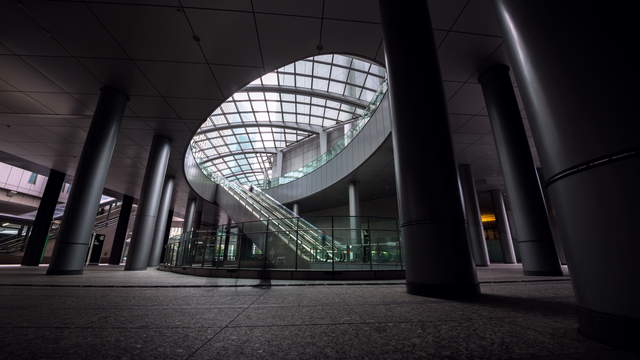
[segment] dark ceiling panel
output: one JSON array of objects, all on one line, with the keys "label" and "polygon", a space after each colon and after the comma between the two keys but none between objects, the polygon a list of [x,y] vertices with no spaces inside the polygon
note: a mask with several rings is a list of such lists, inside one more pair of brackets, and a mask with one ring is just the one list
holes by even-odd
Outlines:
[{"label": "dark ceiling panel", "polygon": [[63,56],[67,54],[63,48],[45,31],[32,20],[25,7],[20,5],[17,1],[6,1],[0,1],[0,33],[0,40],[6,48],[10,49],[16,54],[47,55]]},{"label": "dark ceiling panel", "polygon": [[204,8],[213,9],[229,10],[246,11],[252,11],[251,0],[181,0],[182,4],[186,7]]},{"label": "dark ceiling panel", "polygon": [[163,98],[155,97],[136,96],[132,96],[130,100],[129,105],[138,116],[147,117],[172,118],[176,118],[176,115],[172,108],[169,106]]},{"label": "dark ceiling panel", "polygon": [[206,100],[198,99],[176,98],[167,98],[167,100],[171,106],[175,109],[181,119],[194,119],[203,122],[221,102],[220,100]]},{"label": "dark ceiling panel", "polygon": [[211,65],[217,79],[224,93],[222,97],[223,99],[227,99],[229,97],[236,91],[263,75],[263,72],[261,68],[253,68],[241,67],[225,66]]},{"label": "dark ceiling panel", "polygon": [[[330,20],[324,20],[322,31],[322,45],[327,49],[331,49],[331,52],[342,53],[364,56],[370,59],[375,59],[379,46],[381,46],[382,37],[380,25],[376,24],[358,23]],[[352,41],[357,38],[359,41]]]},{"label": "dark ceiling panel", "polygon": [[480,85],[475,83],[467,83],[462,86],[448,102],[448,111],[452,113],[469,114],[474,115],[479,113],[485,106]]},{"label": "dark ceiling panel", "polygon": [[253,15],[249,13],[206,10],[186,9],[186,13],[196,33],[201,39],[200,44],[203,49],[208,62],[220,64],[233,64],[251,66],[262,66],[261,62],[256,30]]},{"label": "dark ceiling panel", "polygon": [[98,93],[101,86],[100,82],[79,62],[73,58],[59,57],[23,57],[23,59],[55,83],[61,88],[68,92],[83,93]]},{"label": "dark ceiling panel", "polygon": [[361,21],[368,22],[374,22],[378,23],[380,20],[380,15],[378,3],[377,1],[365,0],[350,0],[346,1],[342,0],[325,0],[324,9],[324,17],[326,18]]},{"label": "dark ceiling panel", "polygon": [[460,133],[464,133],[485,135],[491,133],[491,129],[488,117],[484,116],[473,116],[466,124],[459,128],[456,132]]},{"label": "dark ceiling panel", "polygon": [[124,48],[129,56],[134,59],[176,61],[204,62],[202,55],[190,29],[188,23],[182,10],[168,7],[136,6],[128,6],[97,4],[92,4],[91,7],[102,22]]},{"label": "dark ceiling panel", "polygon": [[126,60],[96,59],[81,59],[82,63],[86,65],[89,70],[103,83],[119,88],[131,95],[159,95],[153,87],[144,74],[140,71],[138,67],[134,62]]},{"label": "dark ceiling panel", "polygon": [[469,4],[465,9],[453,29],[458,31],[501,36],[501,32],[497,18],[497,12],[493,0],[471,0]]},{"label": "dark ceiling panel", "polygon": [[8,92],[0,92],[0,106],[6,109],[13,113],[30,114],[48,114],[52,113],[52,110],[47,108],[35,100],[22,93]]},{"label": "dark ceiling panel", "polygon": [[125,55],[119,46],[97,20],[90,10],[85,4],[76,2],[56,2],[33,0],[26,0],[26,5],[31,13],[40,25],[50,32],[54,39],[60,42],[69,53],[74,56],[124,58]]},{"label": "dark ceiling panel", "polygon": [[441,29],[448,29],[453,26],[457,18],[461,13],[465,5],[470,0],[428,0],[429,9],[431,17],[432,25],[434,28]]},{"label": "dark ceiling panel", "polygon": [[[320,31],[320,19],[295,17],[257,14],[256,16],[264,61],[265,70],[269,71],[297,60],[317,53],[317,46],[319,41]],[[291,44],[297,44],[293,48]]]},{"label": "dark ceiling panel", "polygon": [[218,89],[216,81],[213,76],[211,70],[207,64],[180,63],[158,62],[147,62],[139,61],[138,64],[154,86],[163,96],[176,97],[188,97],[208,99],[220,99],[222,95]]},{"label": "dark ceiling panel", "polygon": [[16,56],[0,55],[0,69],[2,69],[0,76],[3,80],[21,91],[63,92],[63,90],[46,77],[20,58]]},{"label": "dark ceiling panel", "polygon": [[257,1],[254,1],[254,10],[257,12],[262,12],[288,15],[292,15],[316,17],[320,17],[322,14],[322,0],[306,0],[302,1],[298,0],[261,0]]},{"label": "dark ceiling panel", "polygon": [[503,40],[499,38],[451,32],[445,39],[439,50],[439,57],[441,65],[442,76],[444,80],[461,81],[465,81],[469,80],[476,82],[477,71],[483,62],[496,50]]},{"label": "dark ceiling panel", "polygon": [[85,114],[88,110],[82,102],[70,95],[65,93],[29,93],[28,95],[32,98],[50,109],[57,114]]}]

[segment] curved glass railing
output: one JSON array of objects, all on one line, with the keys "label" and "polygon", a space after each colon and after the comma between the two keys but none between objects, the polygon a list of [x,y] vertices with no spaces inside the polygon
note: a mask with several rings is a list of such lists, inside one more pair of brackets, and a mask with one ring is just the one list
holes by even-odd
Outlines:
[{"label": "curved glass railing", "polygon": [[351,122],[351,127],[347,133],[335,143],[324,153],[315,159],[307,163],[300,168],[289,172],[279,177],[269,179],[267,178],[262,185],[262,189],[268,189],[291,182],[304,176],[314,171],[332,159],[344,149],[358,134],[375,112],[387,91],[387,81],[385,80],[381,85],[378,91],[368,105],[363,115],[359,118]]},{"label": "curved glass railing", "polygon": [[[164,264],[169,266],[223,268],[338,271],[351,270],[402,270],[402,261],[397,220],[393,218],[367,217],[332,217],[313,217],[306,220],[299,217],[268,219],[264,221],[253,221],[221,226],[214,232],[190,232],[170,239],[166,247]],[[283,242],[283,238],[292,238],[292,247]],[[304,223],[312,223],[312,230]],[[309,238],[318,239],[309,243]]]}]

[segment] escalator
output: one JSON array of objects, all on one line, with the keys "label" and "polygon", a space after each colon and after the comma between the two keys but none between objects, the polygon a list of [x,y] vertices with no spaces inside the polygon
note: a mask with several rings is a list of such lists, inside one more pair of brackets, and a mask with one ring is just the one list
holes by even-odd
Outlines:
[{"label": "escalator", "polygon": [[271,235],[267,249],[264,237],[250,232],[244,234],[259,249],[276,255],[280,258],[295,259],[298,268],[309,269],[320,267],[332,261],[335,253],[331,238],[308,221],[298,216],[286,207],[258,188],[229,181],[220,176],[213,175],[218,185],[218,192],[217,196],[226,212],[233,218],[242,221],[253,221],[264,224]]}]

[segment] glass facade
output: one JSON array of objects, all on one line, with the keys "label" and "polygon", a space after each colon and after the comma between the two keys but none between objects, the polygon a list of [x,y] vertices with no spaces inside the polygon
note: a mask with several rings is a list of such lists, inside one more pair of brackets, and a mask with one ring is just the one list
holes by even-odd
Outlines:
[{"label": "glass facade", "polygon": [[192,140],[191,146],[195,157],[206,174],[215,173],[231,180],[246,184],[262,185],[266,177],[270,177],[276,152],[331,127],[360,118],[367,113],[368,107],[382,88],[386,74],[383,67],[356,57],[334,54],[315,56],[292,63],[260,77],[228,99],[210,115]]}]

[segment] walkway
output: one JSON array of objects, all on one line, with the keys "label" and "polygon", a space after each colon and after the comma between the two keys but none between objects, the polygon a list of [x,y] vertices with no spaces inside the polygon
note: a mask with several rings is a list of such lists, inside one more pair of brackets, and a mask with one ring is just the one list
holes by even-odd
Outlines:
[{"label": "walkway", "polygon": [[43,275],[45,268],[31,269],[0,267],[0,359],[58,358],[63,359],[270,359],[426,358],[499,359],[514,358],[537,359],[634,359],[631,354],[620,352],[585,339],[577,334],[574,298],[568,277],[552,278],[524,278],[517,267],[503,265],[479,270],[483,295],[479,301],[471,303],[453,302],[407,295],[399,281],[376,284],[359,282],[337,285],[309,282],[274,281],[270,284],[259,284],[259,280],[245,280],[201,278],[149,270],[144,272],[125,272],[113,267],[92,267],[82,276],[51,277]]}]

